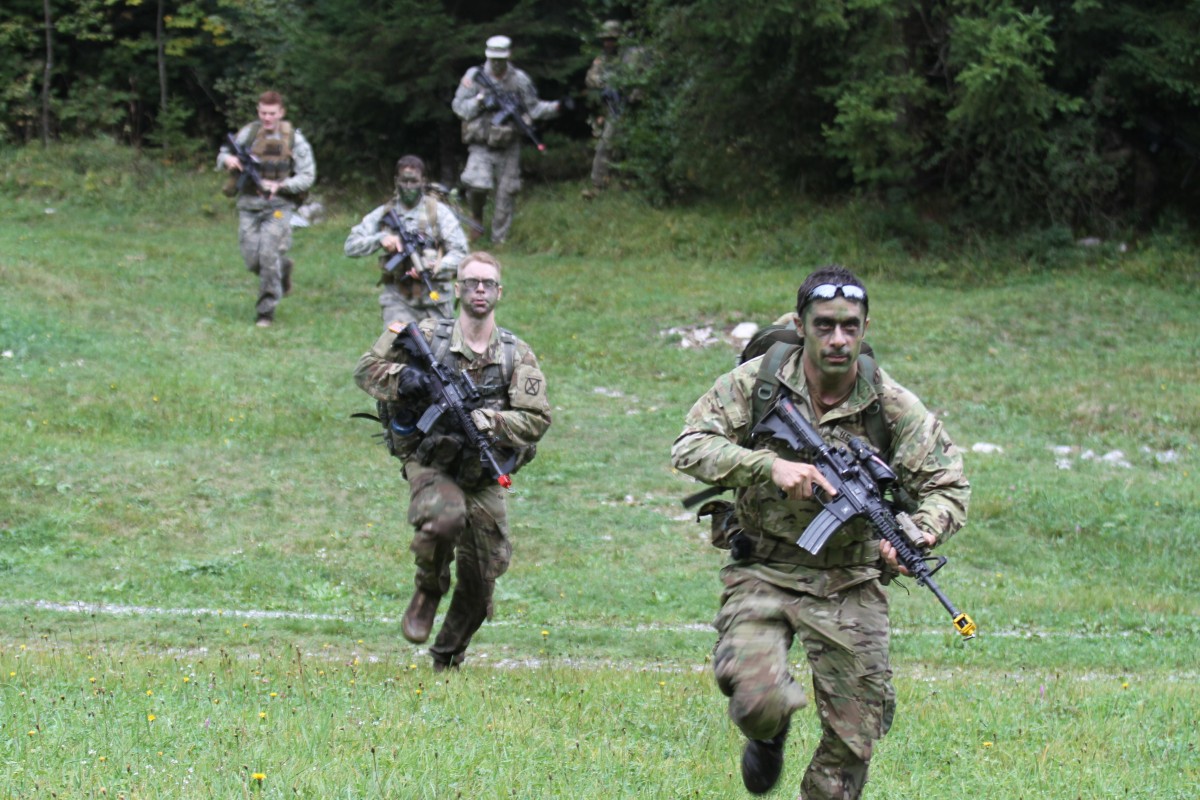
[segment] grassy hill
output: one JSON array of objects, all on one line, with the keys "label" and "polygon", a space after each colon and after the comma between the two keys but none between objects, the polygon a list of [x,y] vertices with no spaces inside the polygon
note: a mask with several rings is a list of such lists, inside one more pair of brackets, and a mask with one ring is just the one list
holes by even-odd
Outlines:
[{"label": "grassy hill", "polygon": [[[268,331],[253,327],[256,281],[239,263],[235,217],[212,172],[162,166],[101,144],[5,152],[0,164],[0,722],[0,795],[8,797],[484,797],[661,798],[738,796],[740,742],[707,669],[722,556],[677,502],[696,485],[671,470],[667,454],[687,409],[736,355],[722,335],[740,321],[768,322],[794,305],[795,287],[811,267],[836,259],[859,271],[871,291],[871,339],[883,366],[935,408],[967,455],[974,492],[969,526],[949,545],[940,585],[980,623],[980,637],[963,646],[937,603],[919,586],[893,589],[894,658],[901,709],[874,762],[870,797],[1191,798],[1200,770],[1195,720],[1200,604],[1192,547],[1197,538],[1200,353],[1195,262],[1186,232],[1164,230],[1143,239],[1078,247],[1064,232],[958,242],[934,225],[864,203],[658,209],[617,193],[585,205],[575,187],[536,187],[520,200],[514,240],[503,250],[505,297],[498,318],[532,344],[547,375],[555,422],[535,462],[518,474],[511,506],[514,564],[498,585],[496,618],[481,629],[461,674],[435,677],[421,651],[400,638],[398,621],[413,587],[403,480],[365,422],[348,416],[373,407],[350,373],[379,332],[374,261],[341,255],[347,229],[382,198],[327,191],[328,219],[296,232],[297,287]],[[794,792],[818,732],[809,710],[795,723],[781,792]],[[681,332],[709,329],[716,345],[683,348]]]}]

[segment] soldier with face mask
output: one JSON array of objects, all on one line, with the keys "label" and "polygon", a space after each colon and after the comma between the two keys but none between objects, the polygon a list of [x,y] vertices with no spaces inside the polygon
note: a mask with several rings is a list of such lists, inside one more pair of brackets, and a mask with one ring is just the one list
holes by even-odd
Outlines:
[{"label": "soldier with face mask", "polygon": [[[424,162],[416,155],[406,155],[397,162],[394,196],[389,202],[374,209],[352,228],[343,247],[348,257],[360,257],[379,252],[381,294],[379,298],[384,325],[399,321],[402,325],[432,317],[446,319],[452,316],[453,283],[458,266],[467,252],[467,241],[457,217],[450,208],[426,192]],[[395,256],[412,248],[412,253],[390,270],[385,269]],[[420,278],[419,270],[426,270],[434,289],[432,294]],[[404,231],[394,229],[397,221]]]}]

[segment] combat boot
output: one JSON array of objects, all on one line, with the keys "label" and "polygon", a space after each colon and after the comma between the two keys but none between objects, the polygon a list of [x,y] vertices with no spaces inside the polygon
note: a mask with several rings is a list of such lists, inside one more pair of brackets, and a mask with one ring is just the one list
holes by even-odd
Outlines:
[{"label": "combat boot", "polygon": [[767,740],[748,739],[743,751],[741,765],[744,786],[751,794],[763,794],[771,790],[779,780],[782,771],[784,744],[789,730],[786,723],[784,729],[774,737]]},{"label": "combat boot", "polygon": [[402,619],[402,634],[409,641],[416,644],[423,643],[429,638],[441,596],[419,588],[415,592]]}]

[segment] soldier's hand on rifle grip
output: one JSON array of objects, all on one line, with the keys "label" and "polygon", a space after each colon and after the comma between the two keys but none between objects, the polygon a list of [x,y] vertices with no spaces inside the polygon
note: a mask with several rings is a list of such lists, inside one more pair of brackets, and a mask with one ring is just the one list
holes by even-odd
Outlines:
[{"label": "soldier's hand on rifle grip", "polygon": [[428,395],[430,383],[427,373],[415,366],[407,365],[399,373],[397,379],[397,395],[402,398],[419,399]]},{"label": "soldier's hand on rifle grip", "polygon": [[226,154],[224,162],[224,167],[230,171],[242,171],[243,166],[236,155]]},{"label": "soldier's hand on rifle grip", "polygon": [[838,493],[833,486],[816,467],[810,464],[789,461],[782,458],[776,458],[771,467],[771,479],[790,499],[808,500],[814,498],[814,489],[819,488],[831,497]]},{"label": "soldier's hand on rifle grip", "polygon": [[388,233],[381,237],[380,242],[381,247],[386,251],[392,253],[399,252],[402,246],[401,238],[394,234]]}]

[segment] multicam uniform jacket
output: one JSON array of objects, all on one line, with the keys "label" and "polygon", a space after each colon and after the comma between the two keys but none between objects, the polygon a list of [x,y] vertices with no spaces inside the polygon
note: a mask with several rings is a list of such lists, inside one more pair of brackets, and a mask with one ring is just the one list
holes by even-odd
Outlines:
[{"label": "multicam uniform jacket", "polygon": [[[724,375],[689,411],[684,429],[672,447],[672,462],[681,471],[710,484],[737,487],[736,518],[754,543],[754,555],[748,564],[739,564],[775,584],[823,596],[880,575],[878,543],[868,522],[853,520],[836,533],[816,556],[809,555],[794,543],[822,507],[818,501],[786,500],[771,480],[771,465],[778,456],[798,462],[804,460],[781,442],[762,436],[752,438],[752,398],[761,359],[752,360]],[[849,398],[818,421],[813,420],[812,405],[797,351],[777,371],[782,386],[791,392],[803,414],[817,425],[825,441],[835,446],[852,436],[868,439],[862,418],[872,403],[880,402],[885,422],[892,430],[892,465],[900,484],[917,505],[909,514],[919,529],[935,534],[940,545],[965,524],[970,491],[964,472],[961,454],[938,421],[917,398],[880,369],[878,389],[861,374]]]},{"label": "multicam uniform jacket", "polygon": [[[494,330],[486,352],[477,356],[464,343],[459,322],[455,320],[451,329],[448,355],[442,361],[453,369],[465,371],[484,397],[483,406],[494,427],[493,432],[501,446],[517,451],[517,468],[532,459],[536,444],[552,423],[545,378],[531,349],[525,342],[499,327]],[[356,384],[377,400],[400,405],[397,389],[398,377],[409,357],[406,351],[394,343],[403,327],[394,323],[360,359],[355,371]],[[443,423],[439,422],[427,437],[415,432],[395,445],[396,455],[403,459],[416,456],[425,438],[440,436],[453,436],[453,430],[441,430]],[[428,318],[418,324],[436,354],[439,348],[433,343],[439,322]],[[506,383],[502,380],[506,359],[511,359],[511,374]],[[479,462],[464,456],[456,460],[458,468]],[[475,483],[475,475],[466,475],[466,483]],[[512,347],[511,356],[505,354],[505,347]],[[458,440],[460,457],[463,442]],[[419,415],[423,408],[411,409]]]}]

